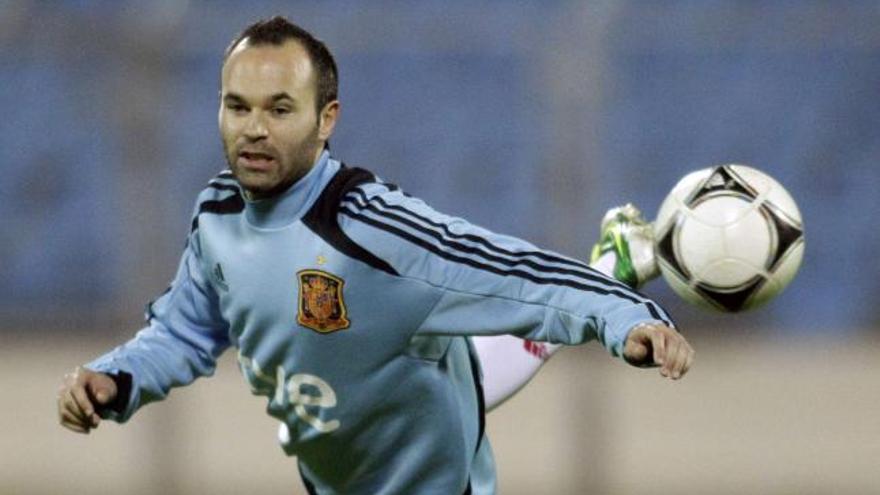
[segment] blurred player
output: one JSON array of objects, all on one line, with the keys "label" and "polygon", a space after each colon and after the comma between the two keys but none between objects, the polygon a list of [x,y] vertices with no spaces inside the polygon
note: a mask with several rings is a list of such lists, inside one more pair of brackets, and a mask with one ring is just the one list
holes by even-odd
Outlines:
[{"label": "blurred player", "polygon": [[495,491],[495,474],[490,445],[484,434],[484,398],[470,335],[513,335],[537,341],[572,345],[598,338],[612,354],[638,366],[659,366],[662,375],[677,379],[689,369],[693,353],[660,306],[624,285],[576,261],[439,213],[364,169],[346,167],[330,155],[327,145],[339,115],[336,65],[325,45],[285,19],[275,18],[249,26],[228,48],[222,69],[219,127],[230,170],[216,176],[198,198],[185,250],[173,284],[147,310],[147,326],[132,340],[68,375],[58,395],[59,422],[71,430],[87,433],[104,417],[123,423],[147,403],[163,399],[172,388],[213,373],[218,356],[231,345],[237,348],[241,371],[254,393],[269,397],[268,413],[281,421],[280,441],[286,453],[297,457],[303,482],[311,494],[487,494]]},{"label": "blurred player", "polygon": [[[638,288],[660,274],[654,255],[654,242],[652,226],[642,218],[640,211],[631,204],[609,210],[601,222],[600,238],[591,251],[591,267],[634,288]],[[545,362],[559,349],[562,345],[526,340],[511,336],[474,336],[472,341],[479,357],[483,373],[483,384],[487,411],[491,411],[511,397],[531,380]]]}]

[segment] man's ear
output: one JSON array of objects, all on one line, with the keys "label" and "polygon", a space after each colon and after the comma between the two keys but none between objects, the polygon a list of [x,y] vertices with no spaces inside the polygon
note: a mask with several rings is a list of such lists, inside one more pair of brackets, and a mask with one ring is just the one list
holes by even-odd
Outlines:
[{"label": "man's ear", "polygon": [[318,138],[323,141],[327,141],[331,136],[334,130],[340,111],[340,105],[338,100],[334,100],[327,103],[320,112],[318,124]]}]

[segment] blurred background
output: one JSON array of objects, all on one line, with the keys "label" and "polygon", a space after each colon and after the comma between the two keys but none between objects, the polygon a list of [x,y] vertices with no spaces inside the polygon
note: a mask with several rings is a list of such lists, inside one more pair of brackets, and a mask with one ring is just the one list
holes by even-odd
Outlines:
[{"label": "blurred background", "polygon": [[686,172],[722,163],[745,163],[774,175],[798,201],[805,223],[807,248],[800,274],[786,291],[763,309],[727,316],[686,306],[659,280],[645,289],[668,307],[697,349],[697,364],[686,380],[673,384],[613,361],[596,344],[565,350],[522,393],[488,417],[503,494],[880,493],[880,346],[880,223],[880,3],[873,1],[467,1],[59,1],[3,0],[0,4],[0,190],[6,209],[0,220],[0,493],[303,493],[294,464],[275,445],[275,428],[226,355],[215,377],[174,393],[163,405],[148,406],[124,427],[108,424],[85,438],[57,426],[54,395],[64,373],[130,337],[140,326],[143,305],[163,290],[175,271],[197,192],[225,165],[216,126],[221,53],[238,30],[260,18],[282,13],[325,40],[338,60],[343,114],[331,147],[337,158],[372,170],[443,211],[576,257],[586,257],[606,208],[632,200],[652,218],[666,193]]}]

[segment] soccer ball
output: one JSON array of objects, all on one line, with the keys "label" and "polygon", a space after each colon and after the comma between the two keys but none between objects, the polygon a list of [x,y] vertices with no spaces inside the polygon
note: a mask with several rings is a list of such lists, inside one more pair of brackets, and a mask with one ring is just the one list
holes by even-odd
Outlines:
[{"label": "soccer ball", "polygon": [[749,166],[731,164],[700,170],[689,174],[679,181],[663,202],[654,223],[657,259],[662,275],[675,292],[688,302],[716,310],[732,312],[755,308],[775,297],[794,277],[802,261],[804,246],[803,225],[798,207],[787,191],[775,179]]}]

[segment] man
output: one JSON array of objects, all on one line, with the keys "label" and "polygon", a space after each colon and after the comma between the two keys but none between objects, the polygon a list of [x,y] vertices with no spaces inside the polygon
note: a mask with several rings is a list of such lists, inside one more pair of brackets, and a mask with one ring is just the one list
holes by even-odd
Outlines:
[{"label": "man", "polygon": [[243,374],[255,393],[269,397],[268,412],[283,423],[279,436],[285,452],[298,457],[301,476],[310,493],[379,494],[399,493],[416,494],[494,493],[495,476],[489,443],[484,437],[484,399],[470,335],[506,335],[570,345],[597,338],[614,354],[637,366],[660,365],[662,375],[677,378],[689,369],[693,353],[658,304],[581,263],[443,215],[364,170],[345,166],[331,157],[326,146],[338,118],[336,66],[326,46],[282,17],[252,25],[230,44],[223,66],[219,126],[231,172],[220,173],[199,196],[181,265],[169,290],[147,308],[148,325],[132,340],[67,376],[58,401],[61,425],[85,434],[103,418],[124,422],[142,405],[164,398],[171,388],[212,373],[219,354],[235,345]]}]

